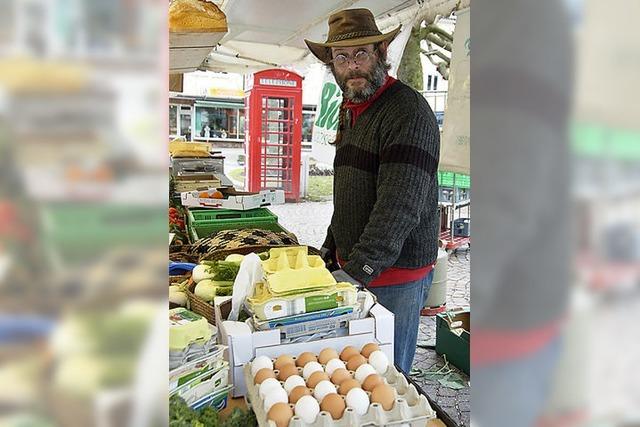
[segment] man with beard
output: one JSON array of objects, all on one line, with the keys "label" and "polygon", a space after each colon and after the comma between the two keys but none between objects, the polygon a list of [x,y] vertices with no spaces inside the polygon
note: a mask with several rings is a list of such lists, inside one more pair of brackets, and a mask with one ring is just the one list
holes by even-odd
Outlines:
[{"label": "man with beard", "polygon": [[394,356],[396,365],[408,373],[414,357],[421,310],[425,295],[431,284],[434,264],[437,258],[439,221],[437,206],[437,171],[439,155],[439,129],[434,115],[427,102],[418,92],[386,74],[390,67],[386,62],[387,46],[399,32],[400,27],[386,34],[380,32],[370,11],[366,9],[349,9],[330,15],[328,39],[324,44],[304,40],[312,53],[330,68],[343,92],[334,163],[334,211],[322,251],[326,262],[339,265],[333,273],[337,281],[363,286],[376,295],[378,301],[395,314]]}]

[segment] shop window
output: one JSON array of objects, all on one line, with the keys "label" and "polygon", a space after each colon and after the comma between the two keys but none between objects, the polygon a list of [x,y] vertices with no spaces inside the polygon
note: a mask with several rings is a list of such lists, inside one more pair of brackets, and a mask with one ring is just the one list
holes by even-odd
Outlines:
[{"label": "shop window", "polygon": [[312,132],[315,119],[315,113],[311,112],[303,112],[302,133],[302,142],[306,142],[310,143],[312,140]]},{"label": "shop window", "polygon": [[180,135],[185,136],[188,141],[191,141],[193,137],[191,130],[191,108],[182,106],[180,108]]},{"label": "shop window", "polygon": [[239,115],[244,113],[237,108],[212,107],[206,106],[196,106],[195,127],[196,138],[207,140],[208,139],[231,139],[235,140],[243,138],[243,134],[239,132],[239,124],[240,120]]},{"label": "shop window", "polygon": [[178,123],[177,119],[178,111],[177,113],[178,107],[177,105],[170,105],[169,108],[169,135],[172,136],[177,136],[178,134]]}]

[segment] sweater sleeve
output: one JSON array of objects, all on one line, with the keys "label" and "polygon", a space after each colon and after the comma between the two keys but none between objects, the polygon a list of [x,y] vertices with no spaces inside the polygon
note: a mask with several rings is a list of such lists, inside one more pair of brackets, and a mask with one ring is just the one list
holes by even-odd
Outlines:
[{"label": "sweater sleeve", "polygon": [[405,241],[411,232],[420,223],[420,214],[424,212],[429,188],[437,184],[437,171],[439,155],[439,130],[433,114],[423,99],[417,99],[420,95],[416,93],[416,98],[410,105],[397,105],[395,113],[396,119],[386,132],[381,135],[380,151],[379,156],[380,160],[377,179],[376,201],[363,232],[358,242],[353,248],[343,269],[350,275],[366,285],[377,277],[380,273],[394,264],[399,256]]},{"label": "sweater sleeve", "polygon": [[333,234],[331,227],[331,225],[329,225],[327,231],[326,237],[323,244],[322,243],[322,247],[329,249],[331,252],[335,252],[336,248],[336,246]]}]

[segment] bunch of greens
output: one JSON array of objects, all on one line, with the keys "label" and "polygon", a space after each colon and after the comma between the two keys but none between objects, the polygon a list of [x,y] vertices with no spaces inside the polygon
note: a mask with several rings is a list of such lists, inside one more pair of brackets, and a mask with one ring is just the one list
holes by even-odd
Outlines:
[{"label": "bunch of greens", "polygon": [[184,400],[176,395],[170,397],[169,406],[169,410],[170,416],[169,427],[257,427],[257,421],[254,413],[250,410],[244,411],[236,407],[229,416],[223,420],[217,411],[211,407],[206,407],[196,411],[189,407]]},{"label": "bunch of greens", "polygon": [[202,261],[201,263],[210,267],[206,270],[210,273],[214,275],[212,279],[216,281],[229,281],[233,282],[237,276],[240,266],[240,262],[228,261]]}]

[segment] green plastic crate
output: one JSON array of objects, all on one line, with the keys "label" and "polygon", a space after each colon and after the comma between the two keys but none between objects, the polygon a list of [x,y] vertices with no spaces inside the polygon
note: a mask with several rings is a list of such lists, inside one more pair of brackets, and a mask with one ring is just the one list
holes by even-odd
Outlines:
[{"label": "green plastic crate", "polygon": [[187,223],[190,236],[193,242],[200,239],[222,230],[249,228],[255,228],[273,231],[287,231],[278,222],[277,216],[264,207],[245,211],[241,211],[222,209],[209,209],[195,210],[189,209],[187,216]]},{"label": "green plastic crate", "polygon": [[454,176],[455,174],[455,183],[456,187],[465,189],[469,189],[471,185],[471,180],[469,175],[461,174],[457,174],[450,172],[444,172],[438,171],[438,182],[439,186],[446,187],[453,187]]},{"label": "green plastic crate", "polygon": [[[446,355],[448,361],[462,371],[469,375],[470,373],[470,310],[449,311],[448,313],[441,313],[436,316],[436,352],[442,355]],[[459,335],[452,332],[449,326],[449,318],[452,322],[461,321],[464,331]]]},{"label": "green plastic crate", "polygon": [[40,214],[45,249],[62,265],[75,264],[99,255],[110,248],[123,245],[130,246],[159,245],[166,244],[166,234],[168,230],[168,221],[166,209],[159,207],[133,206],[120,204],[81,203],[70,203],[68,204],[50,204],[43,207]]}]

